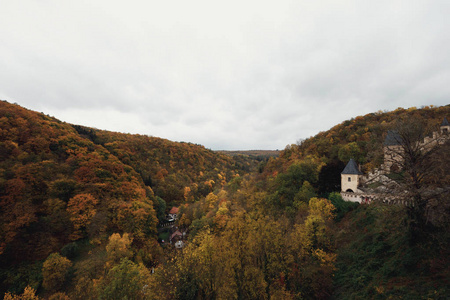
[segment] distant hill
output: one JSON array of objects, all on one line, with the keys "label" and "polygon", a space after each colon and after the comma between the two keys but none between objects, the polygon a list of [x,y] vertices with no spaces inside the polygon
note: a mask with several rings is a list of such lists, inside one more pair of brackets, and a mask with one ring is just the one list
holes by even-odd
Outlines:
[{"label": "distant hill", "polygon": [[100,130],[74,125],[79,134],[88,138],[93,142],[104,147],[125,164],[130,166],[139,173],[146,186],[151,187],[155,194],[171,205],[177,205],[186,201],[186,197],[192,200],[205,196],[210,192],[224,185],[230,179],[237,174],[246,172],[243,167],[231,157],[210,150],[200,145],[183,142],[173,142],[166,139],[142,135],[125,134]]},{"label": "distant hill", "polygon": [[218,150],[216,152],[228,155],[230,156],[241,155],[247,156],[258,159],[258,158],[263,159],[263,158],[278,157],[281,151],[277,150],[233,150],[229,151],[225,150]]}]

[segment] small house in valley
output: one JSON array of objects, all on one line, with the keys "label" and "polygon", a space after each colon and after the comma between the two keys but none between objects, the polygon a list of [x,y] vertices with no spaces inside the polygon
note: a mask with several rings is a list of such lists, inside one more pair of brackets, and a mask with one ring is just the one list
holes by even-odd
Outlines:
[{"label": "small house in valley", "polygon": [[179,212],[179,208],[177,207],[172,207],[170,211],[169,210],[168,218],[171,219],[176,220],[178,217]]}]

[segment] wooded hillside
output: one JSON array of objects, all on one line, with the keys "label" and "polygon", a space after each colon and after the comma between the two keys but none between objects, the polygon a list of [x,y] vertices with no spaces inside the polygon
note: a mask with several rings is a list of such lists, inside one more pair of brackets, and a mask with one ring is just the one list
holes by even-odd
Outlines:
[{"label": "wooded hillside", "polygon": [[[0,261],[2,267],[11,268],[2,272],[2,291],[12,287],[14,292],[23,288],[24,281],[15,279],[14,269],[21,263],[44,260],[51,252],[56,252],[76,241],[87,240],[94,245],[102,245],[113,232],[128,233],[133,236],[133,248],[142,249],[156,242],[157,213],[163,219],[171,205],[194,201],[223,186],[228,179],[239,174],[241,170],[230,157],[216,153],[201,146],[187,143],[177,143],[159,138],[110,132],[64,123],[51,117],[2,101],[0,107]],[[251,162],[241,162],[245,165]]]},{"label": "wooded hillside", "polygon": [[[366,172],[382,164],[382,146],[385,134],[400,119],[416,120],[428,124],[423,129],[428,132],[436,129],[445,117],[450,115],[450,106],[403,109],[375,113],[349,120],[315,136],[286,147],[278,157],[260,158],[218,153],[190,143],[177,143],[154,137],[116,133],[69,124],[6,102],[0,102],[0,291],[8,299],[97,299],[297,299],[444,299],[449,293],[449,225],[450,199],[447,194],[431,203],[440,209],[430,209],[434,214],[418,235],[413,235],[411,215],[406,207],[381,204],[361,205],[344,202],[340,196],[340,174],[349,158],[356,158]],[[174,228],[157,228],[158,221],[164,221],[172,205],[180,208]],[[184,242],[180,250],[166,239],[176,237]],[[433,158],[443,165],[449,160],[441,155]],[[438,173],[448,179],[448,169],[442,168]],[[435,153],[445,153],[448,143]]]}]

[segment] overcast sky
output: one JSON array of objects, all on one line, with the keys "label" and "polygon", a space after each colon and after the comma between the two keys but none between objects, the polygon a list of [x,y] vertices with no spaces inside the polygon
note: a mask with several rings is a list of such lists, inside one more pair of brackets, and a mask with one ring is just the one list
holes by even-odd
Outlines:
[{"label": "overcast sky", "polygon": [[153,1],[26,1],[0,0],[0,98],[55,117],[66,122],[126,133],[137,133],[200,144],[212,149],[283,149],[286,145],[316,134],[352,117],[382,110],[428,105],[446,105],[450,103],[450,1],[344,0],[244,1],[183,0]]}]

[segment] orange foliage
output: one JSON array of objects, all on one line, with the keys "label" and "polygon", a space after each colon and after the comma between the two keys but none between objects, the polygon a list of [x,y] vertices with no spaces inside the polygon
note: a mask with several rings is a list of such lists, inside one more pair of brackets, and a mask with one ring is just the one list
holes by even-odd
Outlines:
[{"label": "orange foliage", "polygon": [[67,211],[73,224],[75,231],[72,236],[72,239],[75,240],[83,236],[82,231],[90,222],[96,212],[95,208],[98,202],[98,200],[89,194],[79,194],[69,200],[67,207]]}]

